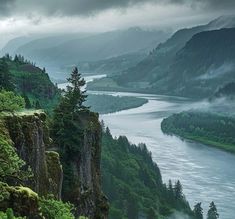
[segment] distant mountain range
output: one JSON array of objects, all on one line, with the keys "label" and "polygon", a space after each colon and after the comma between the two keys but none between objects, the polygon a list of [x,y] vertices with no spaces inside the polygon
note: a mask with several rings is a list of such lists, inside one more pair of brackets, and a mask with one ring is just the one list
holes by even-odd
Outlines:
[{"label": "distant mountain range", "polygon": [[235,27],[235,16],[223,16],[213,21],[206,25],[194,27],[189,29],[183,29],[178,31],[164,43],[160,44],[144,59],[135,66],[128,69],[122,72],[117,76],[111,77],[119,86],[134,90],[138,89],[154,93],[163,94],[184,96],[193,97],[207,97],[213,94],[218,87],[232,80],[235,80]]},{"label": "distant mountain range", "polygon": [[[168,38],[170,34],[162,31],[146,30],[136,27],[125,30],[120,30],[96,34],[67,34],[43,37],[41,36],[37,38],[36,36],[30,37],[23,37],[12,40],[3,48],[1,52],[2,54],[9,53],[12,55],[17,54],[21,54],[31,60],[35,60],[38,65],[48,67],[48,72],[50,72],[50,68],[60,67],[65,70],[72,65],[77,65],[82,62],[95,62],[101,60],[108,59],[129,54],[135,54],[132,58],[135,57],[140,61],[137,54],[145,55],[156,45]],[[55,72],[52,77],[59,77]]]}]

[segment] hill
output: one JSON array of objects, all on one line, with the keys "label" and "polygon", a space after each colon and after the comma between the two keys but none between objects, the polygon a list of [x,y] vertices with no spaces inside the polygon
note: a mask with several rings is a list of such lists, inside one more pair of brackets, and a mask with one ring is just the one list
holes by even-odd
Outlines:
[{"label": "hill", "polygon": [[114,139],[111,135],[108,128],[103,133],[102,143],[103,149],[101,162],[102,178],[102,187],[110,202],[110,213],[109,218],[115,219],[128,218],[132,219],[143,218],[165,218],[177,210],[188,214],[192,213],[188,204],[183,195],[181,186],[179,180],[172,188],[171,181],[169,186],[163,185],[161,174],[157,164],[153,162],[151,155],[144,144],[136,145],[130,144],[127,138],[124,135]]},{"label": "hill", "polygon": [[26,99],[28,107],[45,108],[43,109],[51,110],[56,103],[59,93],[55,85],[51,82],[49,77],[45,69],[42,69],[36,66],[32,63],[26,60],[25,60],[23,56],[17,56],[16,55],[14,59],[7,55],[0,59],[0,76],[1,78],[0,87],[7,90],[11,90],[21,95]]},{"label": "hill", "polygon": [[[221,17],[213,21],[206,25],[199,26],[188,29],[183,29],[178,31],[169,39],[165,43],[159,44],[157,48],[152,51],[147,57],[135,66],[123,71],[121,74],[111,78],[121,87],[142,91],[161,94],[166,94],[187,96],[194,97],[202,97],[207,96],[214,92],[219,84],[212,79],[205,78],[208,73],[226,71],[226,77],[223,77],[222,82],[226,82],[226,78],[233,67],[233,56],[231,48],[234,46],[234,41],[230,34],[234,34],[233,28],[220,30],[221,27],[235,27],[235,19],[232,15],[227,17]],[[178,84],[173,80],[177,79]],[[194,77],[195,81],[191,81]],[[201,78],[202,75],[206,76]],[[223,56],[221,53],[223,50]],[[212,30],[219,29],[216,31]]]},{"label": "hill", "polygon": [[[157,31],[143,30],[139,28],[132,28],[125,30],[120,30],[102,33],[86,35],[88,34],[69,35],[55,36],[34,39],[24,44],[17,44],[20,46],[14,48],[14,53],[21,54],[31,60],[35,60],[40,66],[45,66],[51,73],[55,72],[52,76],[59,78],[56,74],[60,68],[65,68],[72,65],[76,65],[80,62],[89,62],[101,60],[130,53],[145,53],[152,49],[157,44],[165,40],[169,36],[167,32]],[[4,53],[9,52],[7,48],[11,48],[15,41],[13,40],[3,49]],[[59,66],[56,70],[52,69],[56,66]]]}]

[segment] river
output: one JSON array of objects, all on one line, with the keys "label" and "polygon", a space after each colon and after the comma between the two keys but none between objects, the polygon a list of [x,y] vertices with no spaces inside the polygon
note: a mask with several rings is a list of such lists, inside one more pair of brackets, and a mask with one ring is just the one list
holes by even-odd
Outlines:
[{"label": "river", "polygon": [[141,94],[134,93],[112,92],[90,92],[92,93],[113,95],[126,96],[134,96],[149,99],[148,103],[140,107],[100,116],[111,131],[114,136],[125,135],[133,143],[137,143],[144,142],[152,153],[153,160],[157,163],[160,168],[165,183],[171,178],[173,182],[179,179],[183,185],[184,193],[192,208],[196,202],[203,202],[204,213],[206,214],[210,202],[213,201],[216,203],[221,219],[235,219],[235,156],[229,153],[198,143],[181,139],[175,136],[169,136],[162,133],[160,126],[162,119],[172,114],[197,106],[197,104],[193,103],[186,99],[173,97]]}]

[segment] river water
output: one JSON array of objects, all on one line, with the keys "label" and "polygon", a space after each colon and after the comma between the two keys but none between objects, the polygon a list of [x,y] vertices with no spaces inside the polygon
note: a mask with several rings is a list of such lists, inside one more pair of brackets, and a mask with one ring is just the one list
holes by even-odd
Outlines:
[{"label": "river water", "polygon": [[180,112],[191,108],[197,106],[197,103],[193,103],[186,99],[173,97],[132,93],[112,92],[90,92],[92,93],[125,96],[134,96],[149,99],[148,103],[140,107],[100,116],[111,131],[114,136],[125,135],[133,143],[137,144],[141,142],[146,143],[147,147],[152,153],[153,160],[157,163],[160,168],[164,181],[167,182],[170,178],[173,182],[179,179],[183,185],[184,193],[192,208],[196,202],[203,202],[204,213],[206,213],[210,202],[213,201],[216,203],[221,219],[235,219],[235,156],[226,152],[201,144],[186,140],[183,140],[175,136],[164,135],[161,130],[160,126],[162,119],[174,113]]}]

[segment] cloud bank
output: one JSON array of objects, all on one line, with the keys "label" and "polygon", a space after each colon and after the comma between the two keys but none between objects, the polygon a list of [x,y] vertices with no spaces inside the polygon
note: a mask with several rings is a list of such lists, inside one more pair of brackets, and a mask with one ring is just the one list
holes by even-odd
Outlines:
[{"label": "cloud bank", "polygon": [[11,16],[15,14],[20,15],[28,14],[32,14],[36,13],[47,16],[87,16],[94,15],[109,9],[124,9],[137,6],[138,5],[150,4],[169,5],[186,5],[195,8],[199,8],[203,10],[228,10],[230,11],[235,8],[235,0],[36,0],[38,1],[30,0],[0,0],[0,16]]}]

